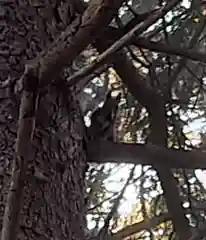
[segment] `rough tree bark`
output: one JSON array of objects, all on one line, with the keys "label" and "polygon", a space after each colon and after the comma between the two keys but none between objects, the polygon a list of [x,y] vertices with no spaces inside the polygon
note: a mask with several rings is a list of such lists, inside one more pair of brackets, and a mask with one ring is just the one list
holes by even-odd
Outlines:
[{"label": "rough tree bark", "polygon": [[[3,7],[4,23],[4,28],[11,28],[12,38],[8,39],[8,49],[9,44],[13,44],[13,39],[17,38],[18,47],[22,48],[22,44],[17,36],[24,36],[28,34],[29,41],[28,45],[33,44],[25,50],[35,47],[34,50],[29,57],[24,54],[23,49],[13,57],[14,61],[17,55],[24,56],[27,60],[34,57],[40,50],[41,52],[30,64],[26,64],[28,73],[32,73],[34,79],[38,81],[38,86],[35,90],[26,88],[23,82],[23,95],[28,101],[21,101],[34,107],[32,111],[27,105],[27,111],[20,110],[20,128],[17,141],[24,134],[23,138],[17,142],[17,157],[13,164],[11,186],[8,195],[7,207],[5,211],[2,234],[2,240],[12,240],[16,239],[17,228],[13,229],[18,223],[18,218],[21,222],[26,215],[24,211],[27,205],[31,200],[36,204],[38,195],[34,190],[36,184],[32,182],[34,175],[41,174],[36,172],[36,166],[33,170],[33,175],[24,173],[28,168],[28,158],[31,157],[30,161],[35,161],[35,167],[37,164],[46,176],[47,181],[39,187],[42,193],[51,196],[50,191],[54,189],[53,184],[57,185],[61,191],[56,190],[55,193],[63,194],[61,201],[63,208],[57,211],[62,217],[53,216],[53,222],[46,227],[50,228],[51,234],[47,236],[57,239],[83,239],[84,235],[83,231],[85,223],[83,188],[86,160],[83,147],[84,143],[84,130],[83,122],[77,101],[71,92],[65,92],[66,84],[62,87],[62,79],[58,85],[58,91],[53,90],[45,93],[45,88],[42,94],[42,88],[56,79],[65,67],[71,65],[72,62],[78,55],[110,22],[117,12],[124,0],[100,0],[98,1],[91,1],[90,5],[83,15],[78,17],[73,21],[72,26],[66,28],[64,32],[46,49],[41,48],[41,39],[35,36],[35,31],[46,32],[46,44],[50,43],[48,34],[53,31],[58,34],[58,30],[55,25],[52,18],[57,3],[51,4],[41,3],[37,1],[14,2],[6,2]],[[47,119],[51,120],[53,117],[54,128],[50,121],[39,130],[36,125],[34,137],[32,128],[34,124],[36,111],[34,106],[37,102],[35,95],[41,94],[41,101],[39,105],[45,105],[49,98],[49,102],[45,112],[49,112]],[[58,146],[55,148],[49,145],[47,151],[53,154],[45,160],[42,155],[39,159],[38,152],[44,151],[42,142],[45,138],[49,139],[49,143]],[[36,213],[30,206],[28,213],[32,216],[26,221],[29,222],[29,228],[23,220],[23,230],[31,230],[31,226],[35,222],[32,215]],[[31,156],[25,146],[23,151],[18,151],[20,146],[25,139],[29,141],[32,141]],[[42,223],[38,226],[39,222],[35,224],[35,228],[41,227],[43,237],[47,232]],[[54,204],[51,200],[50,205],[54,206],[59,204],[57,198],[59,197],[55,195]],[[38,113],[39,107],[36,114],[40,116],[39,125],[46,120]],[[60,226],[62,230],[51,228],[52,223]],[[48,219],[48,214],[42,214],[38,213],[42,219]],[[28,194],[23,195],[24,192],[35,193],[34,199]],[[51,184],[47,193],[44,187]],[[68,187],[65,192],[64,186],[62,190],[62,184]],[[46,21],[41,22],[41,18],[46,17]],[[22,216],[19,217],[19,210],[22,210]],[[63,147],[63,156],[59,153]],[[27,82],[32,81],[27,76]],[[41,135],[37,141],[38,132]],[[18,62],[15,62],[14,67],[15,69]],[[11,68],[11,62],[7,65]],[[26,138],[24,137],[27,130],[27,134]],[[15,196],[17,201],[15,206]],[[41,235],[38,230],[34,230]],[[63,137],[57,138],[63,134]],[[31,98],[28,102],[29,95]],[[38,16],[41,12],[42,16]],[[46,27],[42,30],[42,26]],[[50,38],[54,39],[54,35]],[[24,204],[25,197],[27,199]],[[23,35],[21,31],[23,28]],[[27,125],[25,129],[25,122]]]},{"label": "rough tree bark", "polygon": [[[86,160],[83,144],[82,134],[83,122],[79,114],[79,110],[77,102],[69,96],[71,95],[62,91],[65,87],[60,87],[62,88],[57,90],[52,86],[46,91],[41,92],[40,108],[37,114],[37,124],[34,139],[34,143],[31,155],[35,161],[37,166],[46,174],[49,181],[45,182],[31,175],[27,177],[26,185],[24,187],[25,196],[21,201],[20,226],[18,239],[84,239],[85,216],[84,201],[84,175]],[[53,6],[52,2],[41,4],[36,1],[5,1],[1,3],[1,12],[2,16],[0,24],[0,59],[1,99],[0,118],[1,126],[0,144],[1,153],[0,162],[1,170],[0,195],[1,199],[0,220],[0,225],[2,229],[2,221],[11,173],[11,166],[14,156],[14,147],[17,129],[17,124],[19,104],[19,98],[13,94],[13,87],[16,80],[23,74],[25,60],[34,58],[36,54],[45,48],[55,37],[59,32],[54,19],[52,18]],[[49,115],[41,115],[46,112]]]}]

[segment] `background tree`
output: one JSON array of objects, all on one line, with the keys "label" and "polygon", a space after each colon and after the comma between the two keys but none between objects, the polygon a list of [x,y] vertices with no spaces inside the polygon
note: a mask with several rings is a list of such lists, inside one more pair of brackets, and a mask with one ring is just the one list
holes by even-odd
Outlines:
[{"label": "background tree", "polygon": [[[192,206],[204,198],[204,189],[195,177],[194,170],[179,170],[179,168],[205,168],[205,154],[194,150],[194,146],[187,139],[184,129],[187,124],[199,115],[204,117],[204,33],[205,29],[204,6],[203,1],[189,1],[185,7],[180,1],[148,1],[144,3],[119,1],[92,1],[88,4],[78,1],[48,3],[35,1],[1,2],[1,10],[1,86],[1,105],[2,127],[1,141],[2,167],[1,198],[2,240],[15,239],[18,232],[18,239],[50,239],[84,239],[86,223],[85,218],[86,210],[97,221],[93,231],[88,233],[89,237],[94,234],[101,238],[105,238],[111,225],[111,220],[117,222],[119,205],[129,184],[135,184],[138,180],[136,176],[136,164],[152,165],[154,170],[147,170],[149,174],[139,180],[139,202],[142,207],[142,225],[138,225],[130,231],[124,229],[112,237],[124,237],[149,228],[149,236],[154,238],[154,228],[165,221],[171,221],[165,227],[164,237],[172,235],[176,239],[188,239],[204,220],[203,213]],[[112,167],[95,166],[88,172],[87,181],[89,193],[85,194],[84,179],[88,161],[97,164],[109,162],[134,164],[128,173],[128,177],[119,191],[110,195],[108,200],[111,210],[99,216],[103,209],[102,204],[108,196],[103,182],[112,172]],[[82,114],[91,118],[91,125],[87,130],[84,125]],[[150,187],[145,194],[144,179],[150,178]],[[112,90],[112,94],[121,93],[121,97],[109,97],[108,89]],[[153,189],[158,189],[159,193],[154,196],[149,196]],[[189,203],[189,213],[185,210],[183,203]],[[150,206],[152,210],[149,214],[146,206]],[[104,218],[103,226],[99,232],[100,224]],[[104,106],[99,109],[99,105],[103,100]],[[197,187],[192,189],[191,182]],[[96,59],[90,65],[91,58]],[[152,175],[155,169],[157,175]],[[159,178],[161,187],[157,183]],[[142,177],[146,172],[144,168]],[[17,140],[14,148],[15,137]],[[167,147],[180,149],[175,150]]]}]

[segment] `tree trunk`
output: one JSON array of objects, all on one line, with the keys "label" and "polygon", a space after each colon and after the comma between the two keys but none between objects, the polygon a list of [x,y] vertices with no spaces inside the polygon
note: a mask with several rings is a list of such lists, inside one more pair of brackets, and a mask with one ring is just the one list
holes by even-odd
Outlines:
[{"label": "tree trunk", "polygon": [[[54,88],[50,87],[48,91],[44,91],[41,95],[40,108],[37,115],[37,125],[35,133],[33,150],[31,154],[39,170],[39,172],[29,176],[24,189],[24,195],[21,202],[20,229],[17,229],[18,233],[18,239],[53,239],[57,240],[70,239],[84,239],[85,216],[84,199],[84,175],[86,162],[85,151],[83,144],[83,121],[78,104],[69,92],[62,92],[63,87],[58,91]],[[1,81],[0,96],[1,100],[0,117],[1,125],[0,132],[0,147],[1,151],[0,164],[1,207],[0,214],[2,227],[2,221],[11,173],[11,165],[14,158],[14,147],[17,129],[17,124],[19,105],[19,97],[14,96],[13,89],[15,82],[23,73],[25,60],[31,59],[54,39],[59,32],[52,17],[52,3],[42,5],[36,1],[25,1],[14,2],[10,1],[6,1],[1,5],[2,9],[3,19],[0,23],[0,77]],[[42,172],[46,174],[48,181],[45,181],[33,175],[37,175]],[[7,89],[3,86],[9,82]]]}]

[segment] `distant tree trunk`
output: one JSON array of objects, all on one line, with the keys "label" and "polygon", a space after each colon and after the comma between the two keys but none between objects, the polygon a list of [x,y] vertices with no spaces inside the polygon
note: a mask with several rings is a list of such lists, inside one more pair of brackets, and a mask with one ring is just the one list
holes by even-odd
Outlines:
[{"label": "distant tree trunk", "polygon": [[[79,240],[84,239],[85,216],[84,199],[84,175],[86,162],[85,151],[83,143],[83,122],[78,104],[69,92],[61,91],[66,88],[60,86],[59,89],[52,87],[41,93],[40,108],[37,115],[37,125],[35,135],[34,148],[34,152],[31,152],[38,168],[47,175],[49,182],[42,181],[32,175],[28,179],[25,189],[25,193],[22,202],[22,209],[20,219],[20,226],[18,239],[53,239],[57,240],[72,239]],[[47,46],[59,31],[56,27],[55,21],[52,17],[52,3],[45,4],[41,4],[36,1],[24,0],[26,1],[6,1],[2,3],[1,10],[3,17],[0,21],[0,77],[1,81],[0,96],[1,101],[0,116],[0,148],[1,152],[0,159],[0,197],[1,209],[0,207],[1,227],[4,212],[6,197],[11,174],[11,166],[14,156],[14,147],[16,135],[19,104],[20,98],[12,94],[15,83],[23,72],[25,60],[31,59]]]},{"label": "distant tree trunk", "polygon": [[[118,59],[114,65],[116,70],[118,70],[119,76],[121,76],[128,88],[140,103],[147,108],[150,116],[151,132],[148,139],[150,143],[152,143],[156,145],[165,146],[167,145],[167,127],[166,112],[164,104],[164,100],[156,93],[146,86],[132,65],[128,60],[123,51],[116,54],[119,56]],[[168,210],[172,217],[172,221],[177,235],[178,235],[179,239],[188,239],[191,233],[189,225],[184,213],[184,210],[181,203],[181,199],[179,195],[175,180],[170,170],[165,168],[161,166],[156,165],[155,167],[163,189],[165,198],[167,204]],[[132,80],[135,78],[136,76],[136,81]]]},{"label": "distant tree trunk", "polygon": [[[174,229],[176,233],[176,239],[182,239],[188,240],[191,235],[190,226],[189,228],[188,221],[184,213],[184,210],[182,206],[182,202],[179,196],[178,190],[176,184],[177,184],[172,174],[172,171],[161,166],[155,166],[155,167],[163,189],[166,200],[168,210],[172,217]],[[167,122],[166,109],[163,102],[161,98],[157,95],[154,101],[149,110],[151,125],[151,132],[148,138],[148,142],[162,146],[167,146],[167,138],[168,140],[167,131]]]},{"label": "distant tree trunk", "polygon": [[[146,87],[145,83],[140,79],[140,77],[135,69],[132,64],[126,56],[125,51],[121,50],[115,54],[114,59],[114,68],[122,79],[128,89],[133,95],[142,105],[146,107],[149,112],[150,116],[151,126],[151,133],[149,137],[149,141],[154,144],[165,146],[167,145],[167,126],[165,108],[163,99],[159,98],[158,94]],[[181,201],[176,184],[171,171],[160,166],[156,166],[157,173],[161,182],[164,191],[164,195],[166,199],[167,206],[172,218],[175,230],[181,239],[187,239],[190,235],[190,229],[188,225],[188,222],[184,214],[183,208],[181,205]],[[97,49],[101,52],[105,50],[109,45],[108,39],[104,38],[100,38],[100,40],[96,43]]]}]

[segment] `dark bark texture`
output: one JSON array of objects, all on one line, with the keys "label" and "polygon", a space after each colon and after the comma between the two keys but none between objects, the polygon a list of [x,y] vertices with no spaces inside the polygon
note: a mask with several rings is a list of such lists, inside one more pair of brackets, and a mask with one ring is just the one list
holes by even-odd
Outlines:
[{"label": "dark bark texture", "polygon": [[[80,110],[77,102],[68,91],[62,91],[65,87],[50,87],[50,88],[41,92],[40,108],[37,113],[37,124],[35,132],[33,149],[31,151],[31,155],[35,160],[35,164],[47,177],[48,181],[43,181],[33,175],[29,175],[24,189],[25,193],[21,203],[20,227],[18,239],[54,239],[58,240],[69,239],[84,239],[85,216],[84,199],[84,175],[86,160],[83,145],[83,136],[84,128]],[[57,25],[56,21],[53,15],[54,2],[45,1],[41,3],[37,1],[7,1],[1,2],[0,9],[0,75],[1,85],[0,98],[1,102],[0,107],[0,147],[1,151],[0,162],[0,190],[1,206],[0,210],[1,222],[1,227],[4,212],[6,197],[11,174],[11,164],[14,158],[14,147],[18,125],[17,123],[19,107],[19,97],[15,96],[13,87],[23,72],[26,60],[32,59],[52,41],[59,33],[64,26]]]}]

